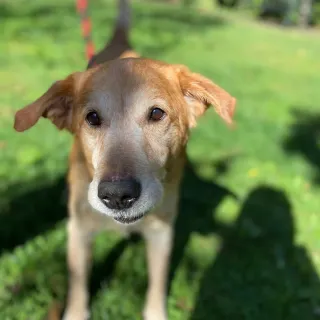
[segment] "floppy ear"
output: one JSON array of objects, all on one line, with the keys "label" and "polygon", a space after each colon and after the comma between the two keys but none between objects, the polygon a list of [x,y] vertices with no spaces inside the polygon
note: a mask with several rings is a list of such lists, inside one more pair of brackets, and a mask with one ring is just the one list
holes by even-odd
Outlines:
[{"label": "floppy ear", "polygon": [[217,113],[227,124],[231,125],[236,105],[236,99],[223,89],[210,80],[199,74],[193,73],[185,66],[176,66],[176,69],[181,89],[190,108],[189,113],[190,126],[193,127],[196,125],[196,119],[204,113],[211,104]]},{"label": "floppy ear", "polygon": [[19,132],[25,131],[35,125],[41,116],[50,119],[55,124],[58,129],[66,129],[71,131],[72,107],[75,99],[76,91],[77,91],[82,73],[80,72],[76,72],[67,77],[66,79],[55,82],[43,95],[33,102],[22,109],[16,112],[14,126],[15,130]]}]

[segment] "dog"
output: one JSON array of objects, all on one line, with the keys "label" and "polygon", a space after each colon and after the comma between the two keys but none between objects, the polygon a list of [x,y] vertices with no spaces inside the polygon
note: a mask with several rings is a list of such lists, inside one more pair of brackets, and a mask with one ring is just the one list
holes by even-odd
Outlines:
[{"label": "dog", "polygon": [[180,183],[186,158],[186,147],[191,127],[195,127],[197,119],[212,105],[220,117],[228,124],[232,124],[237,100],[223,89],[204,76],[191,72],[186,66],[176,65],[141,57],[133,50],[129,42],[130,8],[128,0],[119,0],[119,10],[112,39],[98,54],[93,57],[85,71],[73,73],[64,79],[56,82],[39,98],[15,113],[14,129],[20,133],[34,126],[41,117],[47,118],[59,129],[68,130],[74,137],[69,159],[68,182],[70,192],[68,202],[68,249],[69,287],[64,320],[85,320],[88,316],[88,279],[91,261],[91,246],[96,232],[103,230],[115,230],[125,233],[140,233],[146,241],[149,283],[142,317],[147,320],[167,320],[166,299],[167,275],[173,240],[173,228],[177,213]]}]

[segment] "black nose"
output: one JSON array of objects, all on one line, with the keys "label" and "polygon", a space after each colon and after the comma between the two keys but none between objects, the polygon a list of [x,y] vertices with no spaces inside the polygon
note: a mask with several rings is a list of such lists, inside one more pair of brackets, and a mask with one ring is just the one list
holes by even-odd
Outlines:
[{"label": "black nose", "polygon": [[124,179],[126,180],[108,181],[101,181],[98,187],[98,196],[108,208],[118,210],[126,209],[131,207],[134,203],[140,196],[141,192],[141,184],[134,179]]}]

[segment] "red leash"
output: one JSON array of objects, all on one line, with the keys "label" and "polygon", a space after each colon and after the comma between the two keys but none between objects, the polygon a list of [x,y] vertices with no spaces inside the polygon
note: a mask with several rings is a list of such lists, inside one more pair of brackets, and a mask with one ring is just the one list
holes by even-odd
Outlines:
[{"label": "red leash", "polygon": [[88,0],[76,0],[76,4],[77,10],[80,16],[81,21],[81,25],[82,35],[84,39],[85,43],[86,53],[86,58],[90,61],[94,54],[94,47],[91,35],[91,22],[88,13]]}]

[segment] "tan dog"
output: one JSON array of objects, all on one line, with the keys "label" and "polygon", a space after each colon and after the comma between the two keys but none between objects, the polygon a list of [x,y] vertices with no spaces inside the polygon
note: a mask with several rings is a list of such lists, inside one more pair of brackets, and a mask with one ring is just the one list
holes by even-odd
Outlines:
[{"label": "tan dog", "polygon": [[211,105],[227,123],[231,123],[235,107],[235,99],[225,91],[205,77],[191,72],[184,66],[176,65],[140,58],[132,51],[127,38],[129,11],[127,0],[120,0],[120,10],[113,39],[91,62],[88,70],[71,74],[66,79],[55,82],[43,96],[16,113],[14,128],[18,131],[24,131],[34,126],[41,116],[49,119],[60,129],[66,129],[74,135],[74,141],[70,155],[68,181],[70,186],[68,232],[69,293],[64,320],[81,320],[86,318],[88,309],[88,296],[87,285],[90,262],[92,234],[103,229],[113,229],[125,232],[140,232],[146,240],[149,276],[149,284],[144,311],[144,319],[167,320],[166,305],[166,281],[173,236],[173,224],[176,218],[179,195],[179,187],[186,156],[186,147],[190,128],[195,126],[197,118]]}]

